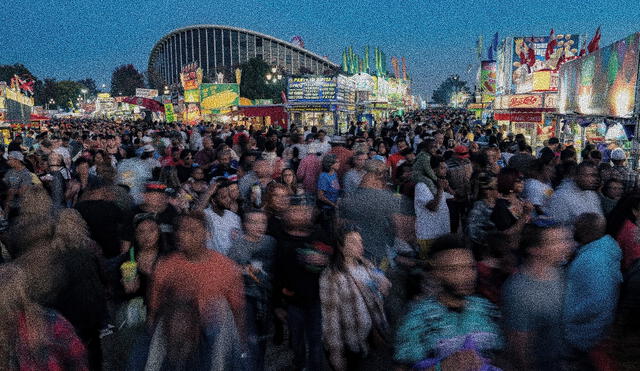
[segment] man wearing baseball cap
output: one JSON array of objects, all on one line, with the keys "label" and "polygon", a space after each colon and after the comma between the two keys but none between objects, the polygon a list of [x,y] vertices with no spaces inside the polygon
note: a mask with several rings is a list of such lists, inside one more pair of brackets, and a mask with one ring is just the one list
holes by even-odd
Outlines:
[{"label": "man wearing baseball cap", "polygon": [[635,171],[625,165],[626,159],[626,152],[621,148],[616,148],[611,151],[610,158],[614,166],[602,173],[603,182],[606,182],[610,179],[617,179],[623,182],[625,194],[626,193],[637,191],[640,184],[640,180],[638,172]]},{"label": "man wearing baseball cap", "polygon": [[18,211],[21,195],[29,186],[33,185],[32,175],[26,167],[24,163],[24,155],[19,151],[11,151],[6,155],[7,163],[11,169],[7,171],[3,179],[8,188],[7,197],[4,207],[5,211],[9,218],[16,216]]},{"label": "man wearing baseball cap", "polygon": [[449,184],[454,191],[454,198],[448,201],[451,223],[451,229],[452,233],[456,233],[461,221],[466,219],[466,212],[470,205],[469,195],[471,194],[471,177],[473,170],[471,163],[469,159],[470,156],[468,147],[463,145],[456,145],[453,150],[453,155],[450,159],[446,161],[448,167],[447,178]]}]

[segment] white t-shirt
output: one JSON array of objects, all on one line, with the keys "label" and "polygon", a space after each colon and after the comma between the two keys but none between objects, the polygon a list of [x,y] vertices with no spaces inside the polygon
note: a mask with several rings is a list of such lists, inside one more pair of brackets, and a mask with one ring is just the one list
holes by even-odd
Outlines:
[{"label": "white t-shirt", "polygon": [[549,185],[542,182],[536,179],[530,178],[525,180],[524,189],[522,195],[523,199],[530,202],[535,206],[546,206],[548,200],[553,194],[553,188]]},{"label": "white t-shirt", "polygon": [[226,256],[231,248],[235,239],[241,235],[241,220],[239,216],[230,210],[225,210],[222,216],[215,213],[210,207],[204,210],[207,219],[208,229],[211,234],[207,240],[207,248],[218,252]]},{"label": "white t-shirt", "polygon": [[416,232],[416,238],[420,240],[425,240],[434,239],[449,233],[451,229],[449,211],[446,200],[454,197],[446,192],[442,192],[437,211],[430,211],[426,206],[427,203],[434,199],[434,196],[425,183],[418,183],[415,187],[415,193],[414,204],[416,216],[415,226]]},{"label": "white t-shirt", "polygon": [[573,224],[578,216],[584,213],[595,213],[603,216],[601,201],[597,192],[589,190],[581,190],[572,179],[565,179],[556,190],[554,194],[549,199],[546,205],[545,214],[557,221],[569,224]]}]

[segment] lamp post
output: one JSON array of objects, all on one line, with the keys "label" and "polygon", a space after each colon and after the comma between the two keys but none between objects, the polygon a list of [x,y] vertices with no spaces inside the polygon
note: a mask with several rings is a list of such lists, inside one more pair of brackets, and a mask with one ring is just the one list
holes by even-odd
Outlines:
[{"label": "lamp post", "polygon": [[269,73],[268,71],[265,77],[267,83],[271,82],[275,84],[276,83],[283,78],[282,74],[279,73],[278,70],[277,66],[272,66]]},{"label": "lamp post", "polygon": [[86,95],[88,91],[87,89],[81,89],[81,93],[83,94],[83,100],[86,104]]}]

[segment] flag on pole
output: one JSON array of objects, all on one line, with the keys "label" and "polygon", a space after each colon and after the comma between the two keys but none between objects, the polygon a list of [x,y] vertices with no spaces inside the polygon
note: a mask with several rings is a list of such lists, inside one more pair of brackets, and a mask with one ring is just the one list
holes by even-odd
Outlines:
[{"label": "flag on pole", "polygon": [[492,46],[492,47],[495,53],[497,50],[499,41],[498,38],[498,32],[496,32],[493,37]]},{"label": "flag on pole", "polygon": [[527,63],[529,67],[533,67],[534,66],[536,61],[535,50],[531,47],[528,46],[527,49],[528,47]]},{"label": "flag on pole", "polygon": [[549,60],[554,51],[557,46],[557,41],[555,36],[554,29],[551,29],[549,40],[545,53],[545,60]]},{"label": "flag on pole", "polygon": [[480,60],[482,60],[483,56],[484,44],[483,36],[481,35],[477,37],[476,44],[476,50],[477,58]]},{"label": "flag on pole", "polygon": [[599,43],[601,36],[601,29],[600,25],[597,29],[593,38],[589,43],[587,47],[587,49],[588,53],[592,53],[599,49]]}]

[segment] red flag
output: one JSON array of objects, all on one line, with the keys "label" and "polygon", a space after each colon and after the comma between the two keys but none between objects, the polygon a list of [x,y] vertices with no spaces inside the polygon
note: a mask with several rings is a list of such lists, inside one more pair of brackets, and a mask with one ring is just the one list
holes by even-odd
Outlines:
[{"label": "red flag", "polygon": [[584,47],[580,50],[579,55],[579,57],[581,57],[586,54],[586,51]]},{"label": "red flag", "polygon": [[281,98],[283,103],[287,103],[288,101],[286,95],[284,91],[281,91]]},{"label": "red flag", "polygon": [[564,64],[566,62],[565,53],[563,52],[560,57],[556,66],[555,70],[559,70],[559,69],[563,63]]},{"label": "red flag", "polygon": [[520,59],[521,66],[522,65],[523,65],[527,64],[527,60],[526,56],[523,51],[520,51],[519,55]]},{"label": "red flag", "polygon": [[592,53],[599,49],[599,43],[601,36],[601,31],[600,25],[597,29],[595,34],[593,38],[589,43],[587,47],[587,52]]},{"label": "red flag", "polygon": [[528,50],[527,63],[529,67],[533,67],[536,61],[535,54],[535,52],[533,48],[529,47]]},{"label": "red flag", "polygon": [[546,50],[545,55],[545,60],[549,60],[555,49],[557,45],[557,42],[553,28],[550,33],[549,40]]}]

